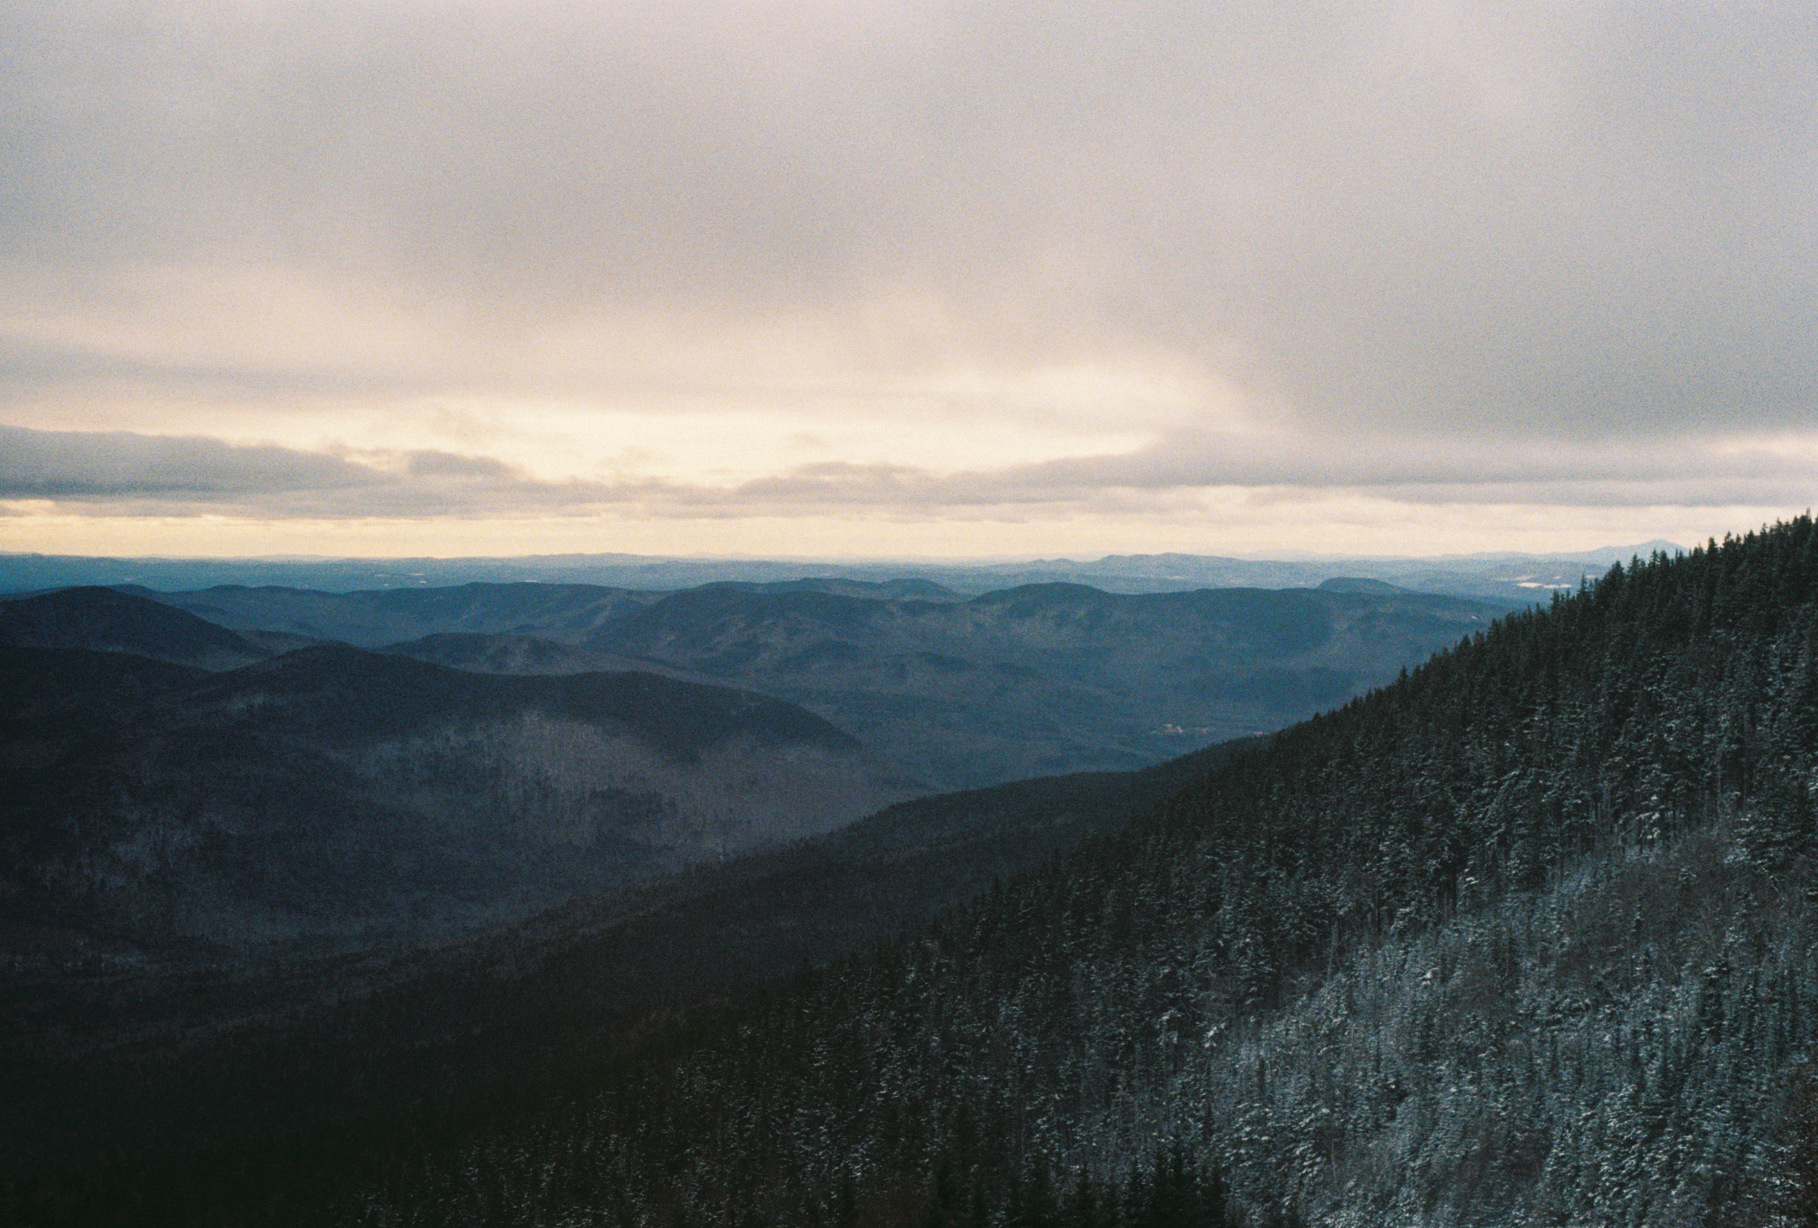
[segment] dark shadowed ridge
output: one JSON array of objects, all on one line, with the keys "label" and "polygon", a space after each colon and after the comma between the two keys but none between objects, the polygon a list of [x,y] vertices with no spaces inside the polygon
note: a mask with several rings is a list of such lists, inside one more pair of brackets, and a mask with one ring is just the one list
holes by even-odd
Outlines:
[{"label": "dark shadowed ridge", "polygon": [[1333,577],[1322,582],[1317,586],[1320,591],[1376,594],[1380,595],[1413,594],[1412,590],[1381,580],[1364,577]]},{"label": "dark shadowed ridge", "polygon": [[[780,699],[634,672],[543,676],[480,675],[344,646],[317,646],[216,675],[125,654],[0,645],[0,924],[56,926],[159,963],[418,945],[533,914],[573,898],[624,887],[697,861],[829,830],[926,788],[826,720]],[[21,966],[55,968],[69,961],[27,944]]]},{"label": "dark shadowed ridge", "polygon": [[640,671],[541,676],[476,674],[405,657],[328,644],[297,651],[202,683],[178,702],[190,714],[229,713],[241,724],[341,742],[399,736],[424,726],[506,718],[531,709],[555,718],[621,728],[675,759],[691,760],[737,736],[769,745],[807,744],[845,751],[859,750],[859,740],[794,704],[730,687],[683,682]]},{"label": "dark shadowed ridge", "polygon": [[125,653],[211,669],[229,669],[270,657],[271,652],[218,625],[153,600],[100,587],[78,587],[0,602],[0,642],[40,648],[76,648]]}]

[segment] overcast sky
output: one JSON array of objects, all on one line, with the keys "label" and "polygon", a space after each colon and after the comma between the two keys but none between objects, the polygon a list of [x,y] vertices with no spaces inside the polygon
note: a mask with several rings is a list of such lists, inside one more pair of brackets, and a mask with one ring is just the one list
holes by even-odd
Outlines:
[{"label": "overcast sky", "polygon": [[509,554],[601,550],[696,554],[963,556],[1569,549],[1741,531],[1811,505],[1818,482],[1818,9],[1812,5],[1320,3],[706,0],[677,4],[406,0],[137,4],[3,0],[0,30],[0,550],[121,554]]}]

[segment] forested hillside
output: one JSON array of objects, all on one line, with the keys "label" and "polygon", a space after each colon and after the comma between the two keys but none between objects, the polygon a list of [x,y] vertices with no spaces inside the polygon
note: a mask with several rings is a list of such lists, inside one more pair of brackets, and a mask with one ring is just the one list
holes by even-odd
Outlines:
[{"label": "forested hillside", "polygon": [[1127,828],[952,914],[927,933],[798,981],[605,1073],[565,1103],[531,1108],[440,1139],[396,1135],[284,1189],[317,1218],[350,1224],[987,1222],[1042,1221],[1041,1209],[1142,1186],[1159,1150],[1178,1147],[1182,1173],[1224,1173],[1237,1204],[1334,1224],[1749,1224],[1810,1203],[1815,1144],[1805,1058],[1818,1033],[1812,788],[1818,714],[1818,539],[1810,519],[1612,573],[1589,591],[1503,622],[1378,693],[1288,731]]},{"label": "forested hillside", "polygon": [[[70,945],[127,946],[132,958],[363,949],[435,941],[734,852],[831,830],[925,789],[845,733],[805,710],[772,698],[633,672],[511,677],[474,674],[342,646],[309,648],[218,674],[116,652],[0,645],[0,932],[8,962],[26,968],[68,963]],[[230,633],[150,602],[94,590],[223,637]]]},{"label": "forested hillside", "polygon": [[225,586],[188,592],[161,593],[146,589],[130,590],[136,595],[166,603],[227,628],[284,632],[371,648],[433,634],[530,634],[569,643],[594,633],[626,613],[658,600],[662,593],[586,585],[551,583],[469,583],[443,588],[392,588],[347,592],[278,587]]},{"label": "forested hillside", "polygon": [[129,594],[91,586],[0,601],[0,644],[45,648],[75,648],[122,653],[206,669],[231,669],[266,659],[275,653],[236,633],[188,613]]}]

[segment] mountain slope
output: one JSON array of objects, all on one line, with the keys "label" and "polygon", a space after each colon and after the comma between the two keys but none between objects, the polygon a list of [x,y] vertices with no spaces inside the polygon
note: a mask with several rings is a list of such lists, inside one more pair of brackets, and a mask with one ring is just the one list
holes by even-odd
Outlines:
[{"label": "mountain slope", "polygon": [[338,1223],[519,1223],[743,1220],[913,1222],[973,1203],[984,1222],[1004,1223],[1035,1173],[1052,1186],[1126,1172],[1164,1139],[1226,1171],[1240,1200],[1256,1207],[1293,1203],[1312,1221],[1335,1224],[1762,1223],[1814,1194],[1812,1107],[1801,1064],[1818,1042],[1818,879],[1813,784],[1818,765],[1818,531],[1808,519],[1608,576],[1589,592],[1512,619],[1368,698],[1288,731],[1209,776],[1152,816],[948,917],[931,932],[807,978],[606,1072],[574,1100],[482,1121],[450,1143],[394,1143],[337,1173],[362,1191],[339,1202]]},{"label": "mountain slope", "polygon": [[0,643],[43,648],[79,648],[123,653],[211,669],[230,669],[264,659],[274,654],[243,637],[210,622],[152,600],[102,587],[68,589],[0,602]]},{"label": "mountain slope", "polygon": [[9,920],[55,924],[160,945],[200,941],[239,950],[292,942],[346,947],[434,939],[477,925],[525,916],[579,894],[627,884],[702,858],[828,830],[920,789],[840,730],[794,705],[743,692],[633,673],[530,677],[481,676],[345,647],[307,649],[230,672],[206,676],[128,657],[104,658],[77,650],[0,649],[1,820],[0,905]]},{"label": "mountain slope", "polygon": [[700,674],[646,660],[584,648],[532,635],[444,632],[383,646],[381,651],[471,672],[505,674],[563,674],[610,671],[648,672],[711,685],[716,681]]}]

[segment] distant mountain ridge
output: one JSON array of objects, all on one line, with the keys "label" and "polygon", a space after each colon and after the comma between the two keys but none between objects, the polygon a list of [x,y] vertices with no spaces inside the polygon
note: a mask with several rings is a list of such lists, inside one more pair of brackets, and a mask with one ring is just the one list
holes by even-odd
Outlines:
[{"label": "distant mountain ridge", "polygon": [[807,703],[873,745],[886,746],[949,788],[1066,771],[1124,769],[1160,760],[1193,746],[1280,727],[1378,684],[1493,620],[1495,608],[1431,595],[1230,589],[1130,595],[1059,583],[1002,590],[959,602],[867,601],[834,594],[715,586],[672,594],[601,629],[590,643],[619,653],[674,665]]},{"label": "distant mountain ridge", "polygon": [[476,582],[449,588],[393,588],[344,593],[289,588],[228,586],[191,592],[165,593],[142,588],[123,591],[179,608],[208,621],[239,631],[274,631],[374,648],[435,634],[532,635],[578,645],[591,634],[626,613],[662,598],[660,593],[582,585],[518,583],[498,584]]},{"label": "distant mountain ridge", "polygon": [[413,640],[382,645],[381,651],[466,671],[505,674],[564,674],[605,671],[641,671],[710,684],[716,681],[706,676],[647,660],[577,646],[528,634],[489,634],[477,632],[438,632]]},{"label": "distant mountain ridge", "polygon": [[[849,584],[859,586],[931,584],[965,597],[1028,583],[1077,582],[1119,592],[1179,591],[1204,587],[1311,587],[1335,575],[1367,576],[1422,591],[1528,605],[1535,597],[1533,586],[1572,588],[1618,561],[1680,551],[1673,543],[1656,540],[1630,547],[1544,554],[1511,553],[1423,558],[1258,559],[1189,554],[1109,555],[1096,560],[1046,559],[1024,562],[818,562],[810,560],[702,560],[610,554],[451,559],[296,559],[242,560],[116,559],[0,553],[0,591],[26,592],[75,585],[140,586],[171,592],[219,586],[286,586],[340,592],[386,588],[448,587],[471,583],[575,583],[663,592],[720,582]],[[935,597],[906,590],[878,595]]]}]

